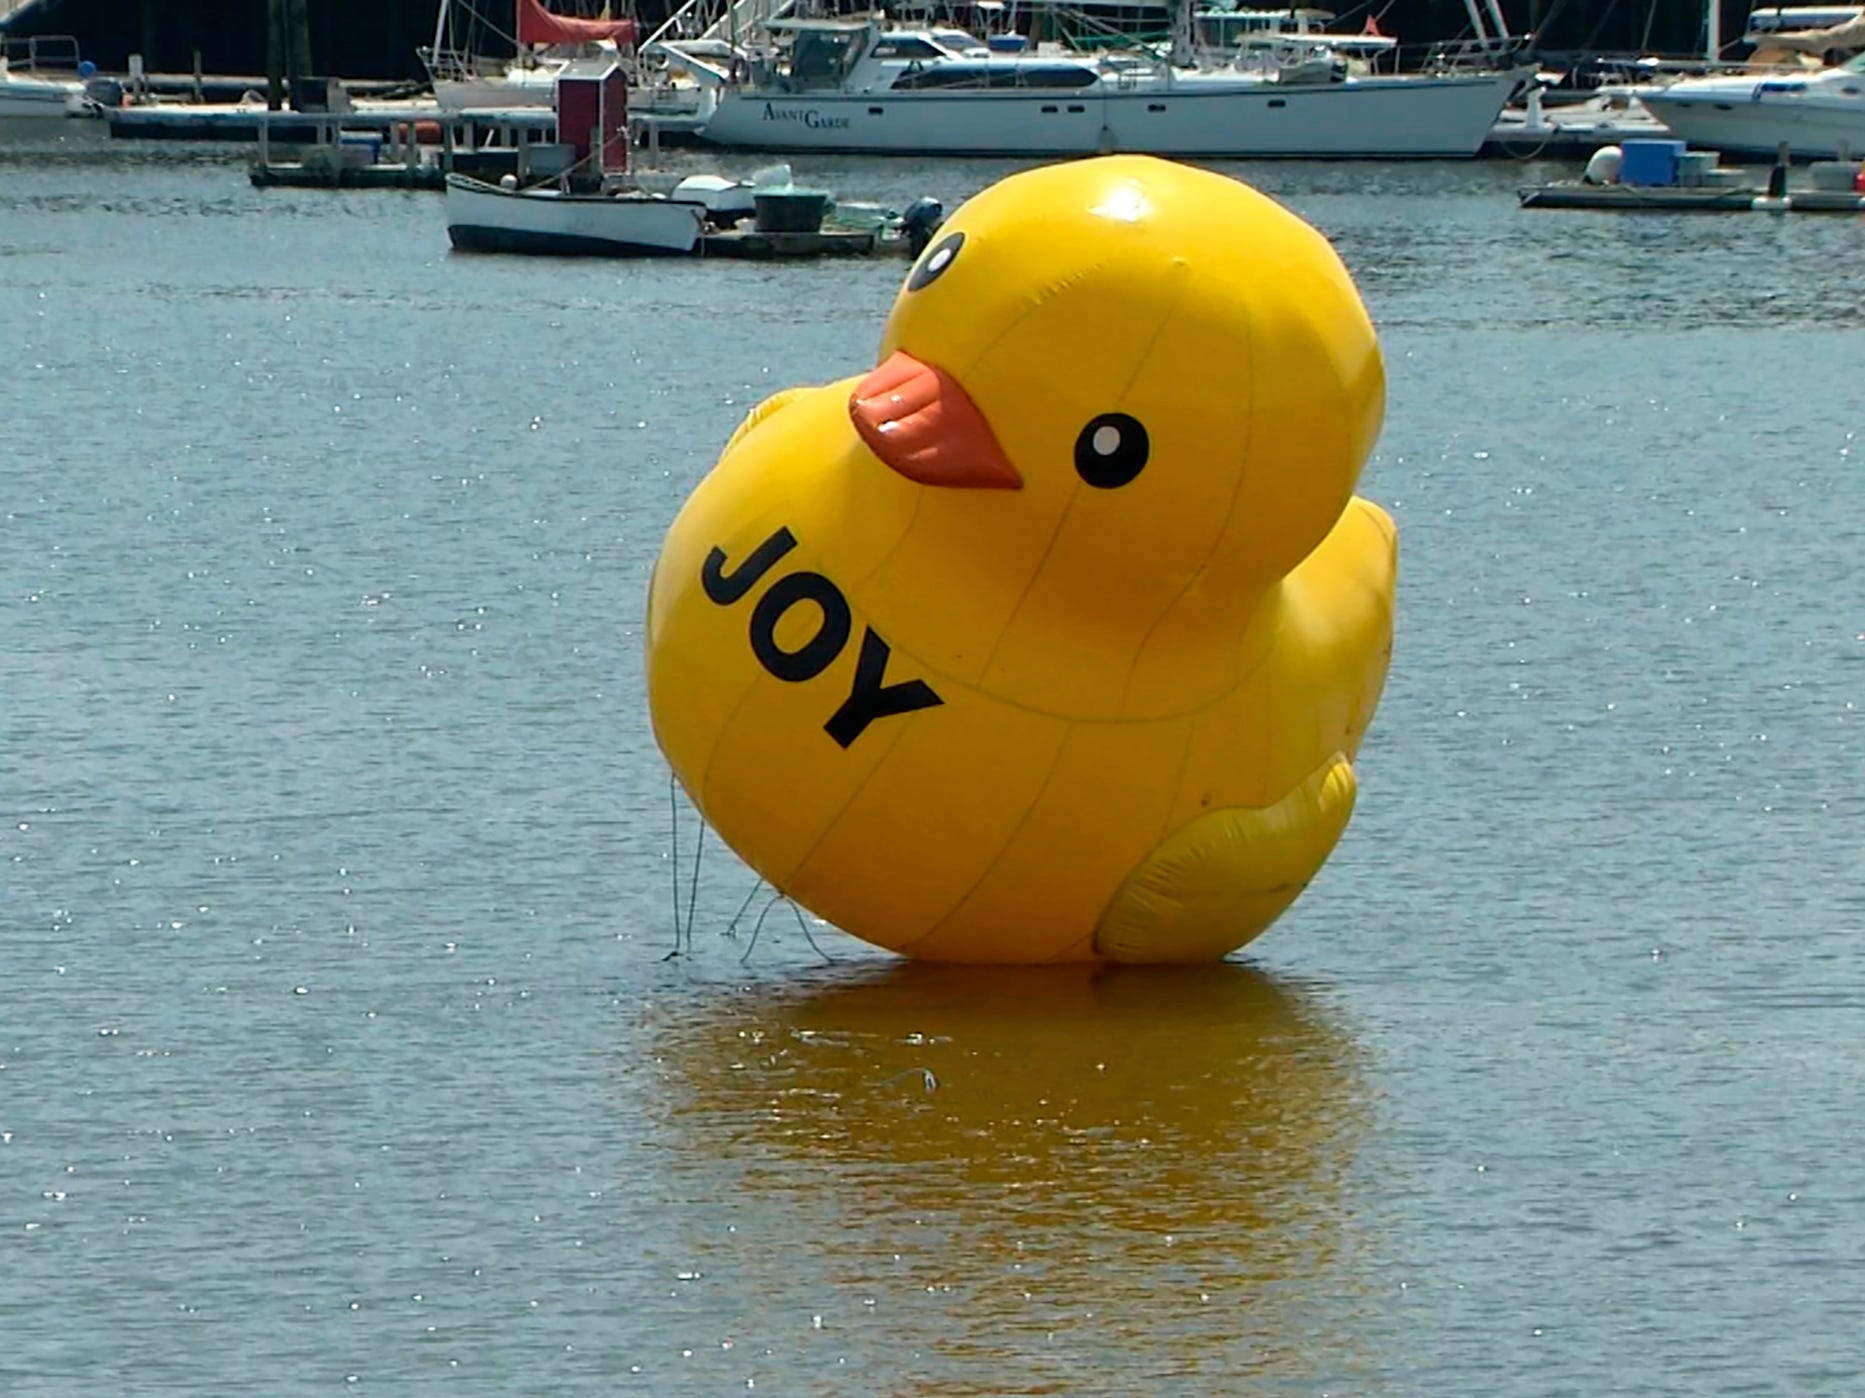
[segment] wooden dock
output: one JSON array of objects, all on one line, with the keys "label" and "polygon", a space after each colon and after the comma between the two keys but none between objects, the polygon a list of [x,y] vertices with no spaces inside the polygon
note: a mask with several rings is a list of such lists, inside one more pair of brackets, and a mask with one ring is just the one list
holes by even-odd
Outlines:
[{"label": "wooden dock", "polygon": [[100,114],[114,138],[239,142],[267,140],[307,144],[326,138],[333,127],[346,132],[374,132],[385,136],[395,126],[411,123],[437,131],[447,125],[535,132],[540,140],[555,132],[555,115],[547,108],[517,108],[468,113],[446,112],[431,101],[366,103],[346,112],[308,112],[273,110],[250,104],[159,104],[106,108]]},{"label": "wooden dock", "polygon": [[554,124],[540,123],[530,111],[460,113],[439,120],[403,113],[387,124],[355,121],[355,114],[300,114],[291,122],[265,123],[259,128],[257,157],[248,169],[253,186],[340,189],[398,189],[441,190],[449,172],[489,181],[519,170],[522,150],[554,134]]},{"label": "wooden dock", "polygon": [[1646,187],[1563,183],[1519,191],[1521,208],[1641,211],[1865,213],[1865,195],[1852,192],[1816,190],[1796,190],[1772,197],[1763,186],[1708,188]]},{"label": "wooden dock", "polygon": [[353,166],[325,161],[271,161],[253,163],[249,171],[250,183],[259,188],[282,187],[373,190],[396,189],[435,191],[443,189],[446,172],[438,163],[424,162],[411,165],[382,162]]},{"label": "wooden dock", "polygon": [[859,257],[879,255],[910,255],[907,241],[896,236],[885,236],[877,229],[858,230],[826,228],[813,232],[765,232],[752,229],[709,232],[702,237],[699,256],[753,260],[785,260],[828,257]]},{"label": "wooden dock", "polygon": [[[555,130],[555,114],[548,106],[452,111],[443,109],[431,100],[384,100],[359,102],[352,111],[323,113],[270,109],[250,103],[162,102],[99,109],[111,137],[123,139],[217,142],[256,142],[268,138],[281,142],[311,143],[332,120],[345,130],[385,132],[397,123],[415,122],[434,127],[464,123],[530,134],[533,139],[551,139]],[[690,145],[700,121],[695,114],[646,108],[629,114],[637,146]]]}]

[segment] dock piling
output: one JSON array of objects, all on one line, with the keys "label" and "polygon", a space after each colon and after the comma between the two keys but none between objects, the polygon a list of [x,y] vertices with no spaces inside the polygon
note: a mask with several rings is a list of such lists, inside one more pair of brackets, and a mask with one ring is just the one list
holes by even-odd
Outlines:
[{"label": "dock piling", "polygon": [[1788,175],[1791,163],[1790,146],[1786,141],[1778,144],[1776,162],[1769,174],[1766,197],[1773,199],[1783,199],[1787,192]]},{"label": "dock piling", "polygon": [[271,112],[281,110],[284,103],[285,44],[284,29],[284,0],[266,0],[266,61],[267,107]]}]

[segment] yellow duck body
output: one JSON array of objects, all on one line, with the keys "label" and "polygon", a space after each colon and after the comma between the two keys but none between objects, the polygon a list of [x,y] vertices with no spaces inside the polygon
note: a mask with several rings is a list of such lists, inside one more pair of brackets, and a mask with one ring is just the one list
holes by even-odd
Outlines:
[{"label": "yellow duck body", "polygon": [[1004,180],[960,208],[916,265],[890,316],[874,374],[777,396],[746,420],[671,526],[650,588],[647,673],[656,734],[676,774],[711,825],[773,886],[856,936],[911,956],[958,962],[1186,961],[1218,958],[1261,932],[1313,876],[1343,831],[1355,794],[1352,760],[1377,702],[1390,654],[1397,533],[1385,513],[1351,493],[1383,413],[1383,375],[1372,327],[1346,272],[1321,236],[1268,199],[1225,177],[1145,157],[1112,157],[1043,168]]}]

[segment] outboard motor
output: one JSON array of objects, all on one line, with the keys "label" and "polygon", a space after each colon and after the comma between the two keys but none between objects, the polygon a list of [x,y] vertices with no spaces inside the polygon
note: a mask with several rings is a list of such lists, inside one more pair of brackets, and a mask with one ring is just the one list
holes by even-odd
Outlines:
[{"label": "outboard motor", "polygon": [[901,233],[912,255],[917,258],[930,242],[942,224],[944,216],[943,203],[937,199],[922,197],[914,201],[901,216]]},{"label": "outboard motor", "polygon": [[124,90],[122,82],[113,78],[93,74],[83,78],[84,100],[98,107],[115,109],[123,104]]}]

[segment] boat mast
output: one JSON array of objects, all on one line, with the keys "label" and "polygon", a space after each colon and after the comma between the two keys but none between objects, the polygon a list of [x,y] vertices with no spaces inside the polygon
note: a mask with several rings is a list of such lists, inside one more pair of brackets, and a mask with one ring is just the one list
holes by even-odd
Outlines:
[{"label": "boat mast", "polygon": [[1177,0],[1172,9],[1170,37],[1169,64],[1174,67],[1191,67],[1195,61],[1193,38],[1193,0]]},{"label": "boat mast", "polygon": [[1712,63],[1720,61],[1721,40],[1720,0],[1706,0],[1705,9],[1705,58]]},{"label": "boat mast", "polygon": [[1501,9],[1500,0],[1485,0],[1492,20],[1496,37],[1501,41],[1509,41],[1512,36]]},{"label": "boat mast", "polygon": [[1464,5],[1477,45],[1485,50],[1489,44],[1489,35],[1480,9],[1476,0],[1464,0]]},{"label": "boat mast", "polygon": [[[1474,35],[1476,50],[1487,56],[1497,51],[1506,49],[1512,36],[1498,0],[1478,0],[1464,0],[1464,7]],[[1485,11],[1489,17],[1486,24]]]}]

